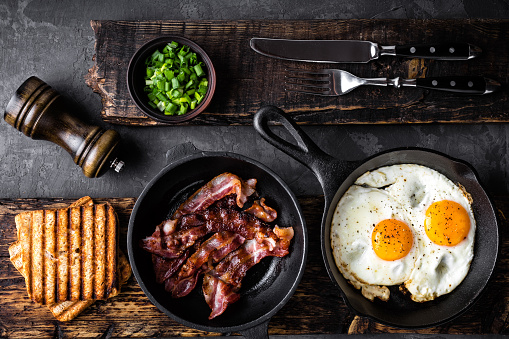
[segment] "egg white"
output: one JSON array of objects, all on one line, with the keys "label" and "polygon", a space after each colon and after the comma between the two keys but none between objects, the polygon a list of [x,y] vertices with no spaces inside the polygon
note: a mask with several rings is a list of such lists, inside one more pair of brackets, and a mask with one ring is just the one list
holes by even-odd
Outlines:
[{"label": "egg white", "polygon": [[365,296],[374,294],[384,300],[383,294],[388,296],[388,289],[383,289],[369,293],[370,289],[367,285],[386,286],[402,284],[409,279],[416,262],[417,254],[417,247],[414,239],[414,245],[406,256],[398,260],[388,261],[380,259],[376,254],[372,245],[372,233],[376,224],[385,219],[396,219],[409,224],[410,220],[406,216],[406,212],[395,199],[382,190],[358,186],[354,185],[348,189],[338,204],[333,217],[331,232],[331,241],[336,264],[344,276],[358,288],[362,288]]},{"label": "egg white", "polygon": [[[439,172],[424,166],[412,164],[402,164],[383,167],[374,171],[367,172],[358,178],[355,183],[344,195],[339,202],[333,219],[331,231],[331,243],[337,264],[344,276],[360,289],[363,283],[371,285],[392,285],[402,283],[411,294],[412,300],[420,302],[432,300],[439,296],[450,292],[460,284],[468,273],[473,256],[476,223],[471,206],[471,198],[465,191]],[[368,256],[352,257],[347,254],[353,250],[335,238],[345,237],[349,243],[362,244],[363,253],[372,251],[371,244],[367,245],[365,240],[358,240],[356,225],[362,222],[367,222],[371,225],[387,218],[391,212],[386,206],[397,206],[392,213],[413,228],[415,251],[411,253],[413,258],[412,265],[406,265],[405,274],[397,274],[391,265],[380,265],[377,274],[360,274],[356,268]],[[441,200],[452,200],[462,205],[469,215],[471,224],[467,238],[455,246],[443,246],[433,243],[427,236],[424,229],[425,212],[432,203]],[[387,197],[386,204],[379,199],[377,208],[384,213],[370,213],[368,217],[358,215],[352,218],[351,206],[364,211],[372,204],[370,196],[376,192]],[[409,275],[406,267],[411,267]],[[404,275],[404,280],[400,282]]]}]

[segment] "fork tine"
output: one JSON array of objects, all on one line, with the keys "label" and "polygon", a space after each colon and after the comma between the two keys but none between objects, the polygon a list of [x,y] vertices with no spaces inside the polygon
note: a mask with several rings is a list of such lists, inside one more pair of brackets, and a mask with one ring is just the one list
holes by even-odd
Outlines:
[{"label": "fork tine", "polygon": [[285,91],[305,94],[327,96],[333,96],[334,94],[331,88],[331,76],[327,70],[323,70],[313,71],[297,69],[284,69],[291,74],[289,75],[285,75]]},{"label": "fork tine", "polygon": [[303,94],[319,96],[334,96],[334,94],[329,91],[319,92],[313,91],[309,91],[293,89],[285,88],[285,91],[288,92],[298,93]]},{"label": "fork tine", "polygon": [[323,90],[327,90],[330,88],[326,85],[315,85],[303,83],[287,82],[285,82],[285,85],[287,85],[301,87],[309,89]]},{"label": "fork tine", "polygon": [[327,71],[321,70],[317,71],[313,71],[294,69],[286,69],[287,72],[291,74],[292,75],[285,75],[285,78],[294,78],[303,79],[306,77],[310,77],[305,79],[315,80],[320,80],[320,78],[329,78],[330,76]]},{"label": "fork tine", "polygon": [[321,86],[305,84],[297,83],[293,83],[285,82],[285,86],[284,90],[288,92],[293,92],[306,94],[321,95],[331,95],[330,87],[326,86]]},{"label": "fork tine", "polygon": [[316,77],[314,78],[310,78],[294,76],[285,76],[285,81],[297,81],[305,82],[322,83],[326,83],[330,82],[330,80],[326,78],[320,78]]},{"label": "fork tine", "polygon": [[286,72],[295,73],[307,74],[311,75],[315,75],[328,76],[329,74],[330,73],[326,70],[320,69],[322,70],[316,70],[312,71],[310,70],[306,70],[290,68],[286,68],[285,70]]}]

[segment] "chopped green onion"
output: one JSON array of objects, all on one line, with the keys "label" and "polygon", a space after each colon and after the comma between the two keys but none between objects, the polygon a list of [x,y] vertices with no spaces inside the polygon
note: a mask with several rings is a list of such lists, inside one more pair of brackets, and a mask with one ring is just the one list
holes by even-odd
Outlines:
[{"label": "chopped green onion", "polygon": [[172,42],[163,47],[161,51],[157,50],[152,53],[145,62],[146,66],[146,73],[144,90],[147,94],[148,102],[150,106],[162,112],[166,115],[185,114],[190,110],[195,109],[203,100],[208,90],[208,79],[206,78],[207,72],[203,69],[204,63],[198,59],[197,54],[191,50],[189,46],[180,45],[176,42]]},{"label": "chopped green onion", "polygon": [[181,71],[177,76],[178,81],[181,83],[185,82],[186,76],[185,72]]},{"label": "chopped green onion", "polygon": [[174,76],[173,72],[167,69],[167,70],[164,71],[164,74],[167,80],[170,81]]},{"label": "chopped green onion", "polygon": [[200,77],[204,75],[204,72],[200,64],[198,64],[194,66],[194,70],[195,70],[197,76]]},{"label": "chopped green onion", "polygon": [[167,115],[173,115],[177,110],[178,108],[179,107],[171,102],[166,106],[165,113]]},{"label": "chopped green onion", "polygon": [[167,97],[163,94],[160,92],[158,92],[155,96],[161,101],[168,101]]},{"label": "chopped green onion", "polygon": [[166,83],[166,82],[167,81],[161,80],[157,82],[157,87],[160,91],[163,90]]},{"label": "chopped green onion", "polygon": [[172,83],[172,89],[176,89],[179,88],[180,84],[178,78],[173,78],[171,79]]},{"label": "chopped green onion", "polygon": [[165,103],[162,101],[161,101],[157,104],[157,108],[161,111],[164,111],[165,107]]},{"label": "chopped green onion", "polygon": [[179,113],[177,114],[182,115],[186,113],[187,113],[188,107],[186,103],[184,103],[180,105]]},{"label": "chopped green onion", "polygon": [[180,89],[175,89],[171,91],[171,97],[174,98],[179,98],[183,95],[182,94],[179,90]]},{"label": "chopped green onion", "polygon": [[153,93],[148,93],[147,95],[150,101],[154,101],[154,100],[156,97],[157,96]]}]

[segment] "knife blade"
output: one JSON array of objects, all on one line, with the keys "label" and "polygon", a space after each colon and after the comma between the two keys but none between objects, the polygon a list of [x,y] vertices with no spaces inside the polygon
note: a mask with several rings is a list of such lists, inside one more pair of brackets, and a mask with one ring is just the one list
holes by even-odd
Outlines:
[{"label": "knife blade", "polygon": [[309,62],[338,63],[366,63],[383,55],[397,56],[411,58],[420,58],[442,60],[466,60],[474,58],[481,53],[481,49],[473,45],[466,43],[434,44],[405,45],[393,46],[381,46],[376,43],[368,41],[352,40],[301,40],[281,39],[259,38],[254,37],[250,41],[250,47],[256,52],[266,56],[280,59]]}]

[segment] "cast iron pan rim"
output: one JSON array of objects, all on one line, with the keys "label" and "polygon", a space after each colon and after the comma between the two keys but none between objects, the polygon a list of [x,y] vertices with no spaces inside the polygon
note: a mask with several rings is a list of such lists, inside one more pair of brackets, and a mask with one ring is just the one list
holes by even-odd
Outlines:
[{"label": "cast iron pan rim", "polygon": [[[408,329],[421,329],[433,327],[446,323],[462,315],[478,301],[486,291],[486,287],[491,279],[493,279],[493,274],[500,251],[500,246],[498,246],[493,266],[490,271],[489,277],[486,281],[484,285],[475,297],[469,300],[460,311],[444,319],[431,323],[416,325],[403,325],[380,319],[372,315],[366,314],[354,308],[339,284],[336,280],[332,272],[331,265],[335,263],[329,263],[326,253],[326,246],[331,243],[325,237],[326,222],[329,212],[332,207],[332,202],[335,198],[336,193],[329,202],[329,206],[325,206],[321,231],[322,244],[321,245],[322,255],[326,268],[328,274],[333,283],[338,289],[345,303],[354,314],[367,318],[382,324],[397,328]],[[390,153],[405,152],[415,152],[430,153],[442,157],[451,162],[461,164],[471,171],[477,184],[485,194],[494,211],[492,200],[482,185],[478,174],[471,164],[465,161],[450,156],[444,153],[431,149],[416,147],[401,147],[383,151],[370,156],[363,160],[355,161],[358,165],[349,173],[343,178],[339,184],[337,192],[342,185],[353,173],[357,168],[378,157],[386,155]],[[498,220],[495,213],[494,213],[497,224],[498,226]],[[498,232],[496,237],[499,239]],[[375,168],[369,170],[375,170]]]},{"label": "cast iron pan rim", "polygon": [[[136,202],[129,220],[127,240],[128,255],[133,273],[139,285],[145,294],[154,305],[161,311],[174,320],[188,327],[204,331],[225,333],[230,332],[237,332],[252,328],[269,321],[271,317],[279,311],[287,302],[292,297],[300,282],[304,273],[308,249],[308,241],[305,222],[300,205],[297,199],[293,193],[277,174],[261,163],[255,160],[239,154],[227,152],[218,152],[198,151],[198,152],[185,156],[167,165],[146,185]],[[303,256],[299,269],[298,275],[291,287],[287,291],[286,296],[280,301],[278,305],[262,316],[249,322],[236,326],[220,327],[206,326],[194,323],[177,316],[163,307],[149,291],[141,278],[137,267],[132,249],[134,245],[132,241],[134,217],[136,215],[141,202],[153,186],[168,172],[177,167],[195,159],[204,157],[227,157],[247,162],[257,166],[275,179],[290,195],[298,211],[299,216],[303,221],[303,243],[304,241]]]},{"label": "cast iron pan rim", "polygon": [[396,147],[398,148],[393,148],[383,151],[374,154],[359,162],[359,166],[377,157],[390,153],[405,151],[413,152],[414,151],[425,153],[431,153],[448,159],[453,162],[460,163],[464,165],[470,169],[475,175],[477,181],[480,182],[479,176],[476,171],[471,164],[463,160],[455,158],[445,153],[432,149],[421,147]]}]

